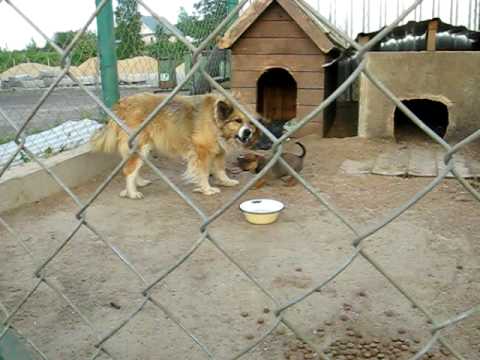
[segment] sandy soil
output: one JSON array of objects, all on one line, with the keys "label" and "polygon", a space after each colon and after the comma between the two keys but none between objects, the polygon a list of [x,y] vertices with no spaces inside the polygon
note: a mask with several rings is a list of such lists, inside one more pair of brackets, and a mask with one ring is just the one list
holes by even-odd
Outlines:
[{"label": "sandy soil", "polygon": [[[413,297],[441,322],[480,303],[480,241],[479,204],[469,197],[455,180],[447,180],[401,217],[365,241],[365,251]],[[257,191],[251,191],[243,198],[272,197],[288,205],[277,224],[262,227],[246,224],[236,205],[211,225],[211,232],[225,250],[283,304],[322,282],[343,263],[352,252],[352,233],[300,186],[291,188],[275,183]],[[428,341],[430,323],[399,292],[364,259],[358,258],[349,268],[325,288],[287,311],[286,318],[324,350],[328,348],[334,359],[406,359]],[[205,243],[192,257],[153,291],[154,296],[165,305],[220,359],[229,358],[264,332],[273,323],[272,302],[264,295],[210,243]],[[88,211],[88,218],[107,239],[119,249],[150,282],[187,250],[199,236],[200,219],[163,183],[150,172],[146,176],[156,181],[144,191],[146,197],[142,202],[118,198],[124,181],[117,177]],[[338,170],[344,160],[367,160],[390,145],[386,142],[355,139],[317,139],[313,137],[306,140],[308,151],[304,177],[361,230],[372,226],[427,185],[431,179],[386,177],[368,175],[348,176]],[[48,267],[48,275],[88,317],[101,337],[131,314],[143,300],[141,283],[106,246],[87,230],[83,228]],[[47,355],[57,359],[85,359],[94,353],[95,336],[52,291],[42,285],[15,318],[14,324],[33,339]],[[119,359],[207,359],[204,353],[153,305],[147,304],[143,311],[105,345]],[[18,232],[25,236],[37,259],[45,259],[75,227],[75,206],[66,196],[60,195],[2,215]],[[0,254],[0,300],[12,310],[32,286],[34,266],[24,252],[1,228],[2,250]],[[309,359],[314,355],[287,330],[279,328],[245,359]],[[480,352],[480,328],[478,314],[443,332],[445,338],[468,360],[478,359]],[[208,197],[192,193],[193,199],[210,214],[235,194],[236,189],[225,189],[220,196]],[[158,159],[159,164],[177,184],[191,195],[191,187],[181,182],[181,163]],[[100,178],[74,191],[86,200],[100,183]],[[453,359],[437,347],[428,359]],[[238,176],[244,184],[249,174],[242,174]]]}]

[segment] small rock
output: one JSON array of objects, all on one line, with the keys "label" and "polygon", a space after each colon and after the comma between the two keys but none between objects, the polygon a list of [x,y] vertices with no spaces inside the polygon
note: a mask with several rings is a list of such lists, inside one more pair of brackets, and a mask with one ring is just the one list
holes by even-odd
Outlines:
[{"label": "small rock", "polygon": [[332,326],[333,324],[333,322],[331,321],[327,321],[329,320],[325,321],[325,325],[328,326]]},{"label": "small rock", "polygon": [[249,316],[249,313],[245,311],[243,313],[242,311],[240,315],[245,318]]},{"label": "small rock", "polygon": [[465,268],[461,265],[457,265],[456,268],[458,270],[462,270]]},{"label": "small rock", "polygon": [[253,340],[255,338],[254,335],[250,334],[248,334],[247,336],[246,334],[246,339],[249,340]]},{"label": "small rock", "polygon": [[260,325],[265,323],[265,320],[263,318],[259,318],[257,321],[257,324],[261,324]]},{"label": "small rock", "polygon": [[450,355],[450,352],[446,349],[442,347],[440,350],[440,351],[443,355],[448,356]]},{"label": "small rock", "polygon": [[394,311],[390,310],[388,310],[383,313],[388,317],[394,317],[395,315]]},{"label": "small rock", "polygon": [[111,303],[110,301],[110,306],[115,309],[117,310],[121,309],[121,305],[117,304],[116,302],[112,301]]},{"label": "small rock", "polygon": [[367,297],[367,293],[366,292],[362,290],[363,291],[359,291],[357,294],[358,296],[363,297]]},{"label": "small rock", "polygon": [[345,322],[349,320],[349,317],[346,315],[341,315],[340,317],[340,321],[341,320]]},{"label": "small rock", "polygon": [[406,330],[404,329],[400,329],[399,328],[398,333],[402,335],[405,334],[406,334]]},{"label": "small rock", "polygon": [[296,270],[294,271],[298,272],[302,272],[304,270],[300,267],[298,267],[294,269]]},{"label": "small rock", "polygon": [[265,314],[270,313],[270,309],[268,308],[264,308],[263,311]]}]

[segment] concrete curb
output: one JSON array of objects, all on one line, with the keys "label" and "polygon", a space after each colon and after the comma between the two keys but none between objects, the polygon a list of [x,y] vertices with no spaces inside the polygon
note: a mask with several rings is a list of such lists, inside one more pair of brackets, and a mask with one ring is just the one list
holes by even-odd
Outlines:
[{"label": "concrete curb", "polygon": [[[4,174],[0,180],[0,212],[11,210],[26,204],[34,202],[63,191],[59,185],[36,163],[30,163],[20,166],[16,166],[10,169]],[[120,159],[114,156],[98,153],[91,153],[88,143],[76,149],[59,154],[48,159],[44,160],[45,165],[51,169],[65,184],[71,188],[84,184],[96,176],[100,175],[108,170],[112,170]]]}]

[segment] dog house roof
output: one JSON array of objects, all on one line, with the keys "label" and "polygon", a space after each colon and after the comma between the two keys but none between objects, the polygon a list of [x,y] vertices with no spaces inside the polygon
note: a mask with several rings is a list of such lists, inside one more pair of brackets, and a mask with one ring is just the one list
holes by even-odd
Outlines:
[{"label": "dog house roof", "polygon": [[279,4],[285,11],[298,25],[316,45],[323,53],[330,53],[333,49],[344,48],[339,39],[334,39],[322,24],[310,10],[308,5],[302,0],[255,0],[247,9],[232,25],[218,44],[219,48],[224,49],[230,49],[240,38],[269,7],[273,3]]}]

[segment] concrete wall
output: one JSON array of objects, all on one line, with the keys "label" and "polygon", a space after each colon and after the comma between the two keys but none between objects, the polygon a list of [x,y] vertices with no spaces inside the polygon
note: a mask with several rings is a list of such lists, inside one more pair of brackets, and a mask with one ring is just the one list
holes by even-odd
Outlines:
[{"label": "concrete wall", "polygon": [[[63,189],[36,163],[29,163],[25,165],[12,167],[4,174],[0,180],[0,212],[11,210],[26,204],[34,202],[63,191]],[[104,175],[107,171],[111,171],[121,160],[115,156],[97,153],[91,153],[88,144],[76,149],[59,154],[48,159],[44,159],[44,164],[52,170],[68,187],[72,188],[86,183],[99,175]]]},{"label": "concrete wall", "polygon": [[[449,110],[449,125],[445,138],[449,140],[461,138],[480,128],[480,52],[372,52],[367,55],[367,69],[376,75],[400,100],[425,99],[439,101],[445,104]],[[363,74],[360,86],[359,122],[359,136],[368,138],[377,137],[392,137],[394,133],[394,117],[395,105],[382,94]]]}]

